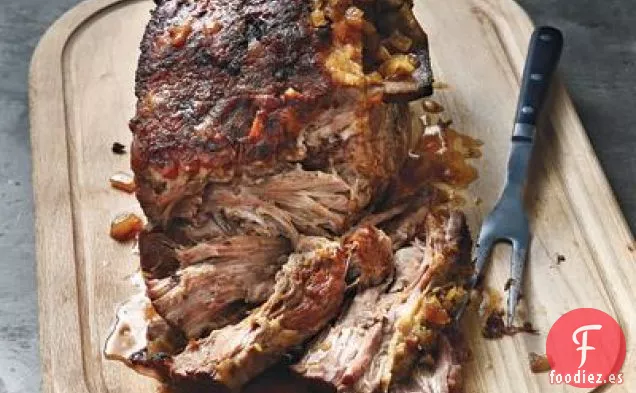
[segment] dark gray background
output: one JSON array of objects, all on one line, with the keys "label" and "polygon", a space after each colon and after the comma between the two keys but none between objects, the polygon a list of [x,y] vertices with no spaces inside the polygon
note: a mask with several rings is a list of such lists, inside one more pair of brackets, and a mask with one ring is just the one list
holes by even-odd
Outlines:
[{"label": "dark gray background", "polygon": [[[0,393],[38,392],[40,380],[37,329],[37,300],[35,278],[32,190],[30,176],[31,166],[28,121],[27,92],[27,73],[32,52],[44,30],[65,11],[80,1],[74,0],[0,0]],[[632,183],[636,174],[636,132],[636,101],[633,96],[636,90],[636,0],[520,0],[536,23],[555,25],[565,31],[566,43],[561,70],[588,133],[632,229],[636,228],[636,197]]]}]

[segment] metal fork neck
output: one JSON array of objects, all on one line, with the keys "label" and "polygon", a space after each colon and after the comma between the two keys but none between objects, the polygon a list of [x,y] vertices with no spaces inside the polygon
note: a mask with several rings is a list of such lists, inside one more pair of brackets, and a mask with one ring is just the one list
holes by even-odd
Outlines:
[{"label": "metal fork neck", "polygon": [[514,127],[512,139],[512,144],[508,164],[506,183],[503,194],[514,194],[521,195],[527,176],[531,153],[534,143],[534,137],[536,129],[535,125],[521,123],[517,123]]},{"label": "metal fork neck", "polygon": [[521,123],[515,123],[513,130],[513,136],[512,134],[513,141],[516,139],[523,139],[527,140],[531,143],[533,143],[536,130],[536,126],[531,124]]}]

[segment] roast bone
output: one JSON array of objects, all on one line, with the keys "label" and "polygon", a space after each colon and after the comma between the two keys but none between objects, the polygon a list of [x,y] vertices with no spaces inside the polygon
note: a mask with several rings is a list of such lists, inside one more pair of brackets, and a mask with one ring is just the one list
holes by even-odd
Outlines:
[{"label": "roast bone", "polygon": [[[419,345],[401,352],[403,357],[373,355],[371,361],[383,366],[377,386],[383,389],[410,373],[422,352],[440,353],[438,327],[426,326],[424,300],[431,300],[433,283],[453,283],[456,258],[436,249],[456,245],[454,238],[431,240],[456,217],[445,210],[432,214],[430,206],[412,202],[394,206],[385,197],[415,141],[407,102],[432,93],[427,37],[413,16],[410,0],[166,0],[157,2],[144,36],[136,78],[137,112],[130,125],[133,134],[132,165],[138,187],[137,196],[150,224],[140,237],[141,266],[153,315],[147,328],[147,346],[121,358],[136,369],[174,385],[236,389],[319,333],[340,314],[334,329],[368,296],[376,296],[381,306],[372,312],[380,321],[380,347],[397,348],[405,338],[390,330],[408,315],[417,329],[432,331],[431,346]],[[394,269],[392,251],[408,244],[417,236],[428,243],[407,250],[428,250],[444,262],[414,261],[414,267],[401,267],[399,252],[396,282],[390,285]],[[371,217],[372,224],[361,224],[380,208],[388,209]],[[398,291],[395,285],[402,279],[411,283]],[[404,271],[420,272],[414,277],[400,278]],[[339,387],[344,382],[318,377]],[[375,226],[386,225],[387,235]]]}]

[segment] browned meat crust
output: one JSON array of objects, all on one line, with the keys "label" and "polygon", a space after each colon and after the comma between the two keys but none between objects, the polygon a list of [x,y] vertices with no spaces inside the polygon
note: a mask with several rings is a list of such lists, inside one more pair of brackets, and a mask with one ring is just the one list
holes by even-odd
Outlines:
[{"label": "browned meat crust", "polygon": [[[393,106],[402,107],[402,119],[406,113],[403,104],[384,105],[382,98],[390,95],[410,98],[430,92],[431,81],[426,36],[411,16],[412,3],[399,1],[351,1],[311,2],[307,0],[214,0],[182,1],[162,1],[154,11],[143,39],[136,81],[137,111],[130,124],[133,134],[132,165],[139,188],[137,195],[152,224],[159,224],[169,218],[171,209],[186,197],[200,195],[208,182],[228,182],[243,175],[261,177],[287,170],[290,164],[299,162],[321,170],[336,163],[354,166],[348,171],[364,180],[369,177],[386,182],[386,174],[372,172],[385,170],[392,176],[401,162],[390,163],[407,152],[397,144],[346,143],[350,136],[360,135],[367,142],[382,134],[381,128],[400,130],[405,136],[403,125],[384,120]],[[373,153],[372,169],[356,163],[362,153]],[[404,84],[416,85],[415,90],[399,89]],[[368,149],[373,146],[382,148],[381,153]]]},{"label": "browned meat crust", "polygon": [[[221,1],[165,1],[155,9],[142,42],[136,89],[139,100],[137,115],[131,123],[135,137],[133,168],[142,170],[148,165],[155,165],[163,169],[165,176],[171,176],[170,170],[188,169],[195,173],[201,165],[221,172],[240,162],[267,159],[278,145],[289,143],[297,131],[294,116],[309,116],[330,89],[331,82],[319,65],[321,53],[325,45],[307,23],[309,8],[305,1],[264,1],[225,0]],[[283,93],[292,86],[303,94],[299,97],[283,97]]]}]

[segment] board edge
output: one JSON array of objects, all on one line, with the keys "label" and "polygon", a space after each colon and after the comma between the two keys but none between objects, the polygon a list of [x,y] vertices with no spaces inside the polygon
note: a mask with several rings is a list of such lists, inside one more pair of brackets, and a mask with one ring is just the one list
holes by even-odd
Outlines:
[{"label": "board edge", "polygon": [[[68,10],[49,27],[40,39],[32,55],[28,75],[28,95],[32,165],[31,175],[33,187],[35,234],[35,250],[37,283],[41,382],[41,391],[47,393],[67,392],[86,393],[100,390],[92,390],[84,368],[79,317],[79,307],[73,223],[71,184],[69,169],[69,147],[67,141],[68,125],[66,120],[63,68],[63,54],[68,43],[79,29],[93,17],[110,7],[131,0],[87,0]],[[51,281],[54,257],[61,257],[58,253],[51,255],[50,250],[59,248],[60,234],[72,244],[62,253],[66,258],[66,280],[62,291],[47,283]],[[75,349],[79,356],[71,356],[59,348],[67,345]],[[53,159],[59,160],[56,167],[49,166]],[[70,342],[65,343],[59,337],[63,336]],[[65,382],[64,386],[58,385],[60,380]],[[69,335],[65,328],[74,331]]]}]

